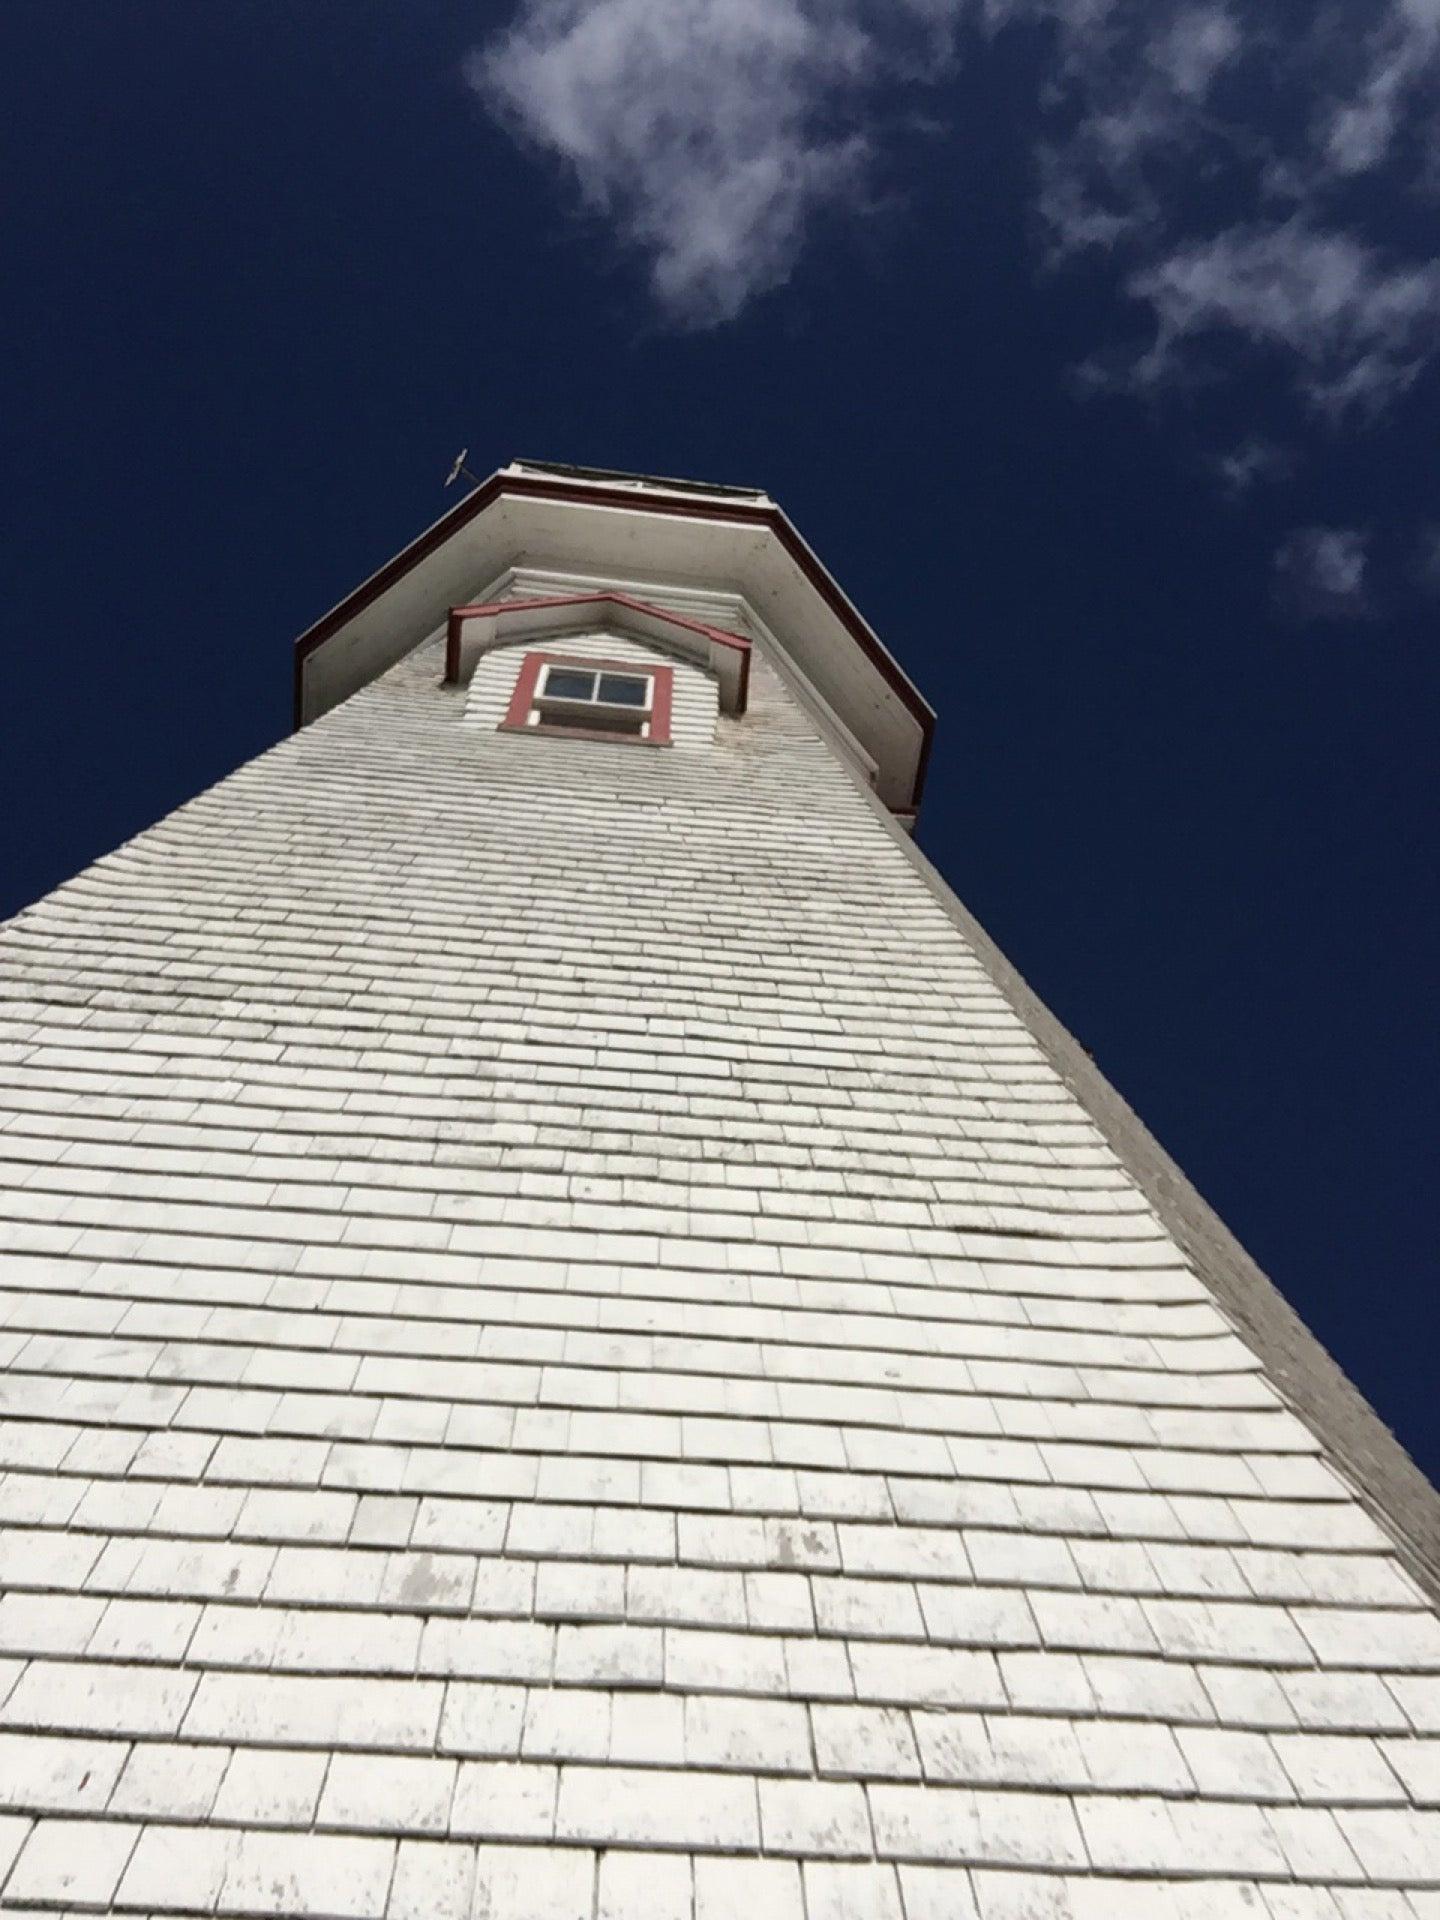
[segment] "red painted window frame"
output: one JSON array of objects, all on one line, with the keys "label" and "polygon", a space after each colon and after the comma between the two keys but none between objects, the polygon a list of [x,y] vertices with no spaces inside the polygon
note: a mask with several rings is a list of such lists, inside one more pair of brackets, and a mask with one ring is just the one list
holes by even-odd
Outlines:
[{"label": "red painted window frame", "polygon": [[[654,664],[537,651],[524,654],[506,714],[497,730],[605,741],[645,747],[672,745],[673,668]],[[543,719],[531,724],[529,717],[534,705],[542,668],[552,665],[649,677],[652,686],[649,735],[610,729],[547,725]]]}]

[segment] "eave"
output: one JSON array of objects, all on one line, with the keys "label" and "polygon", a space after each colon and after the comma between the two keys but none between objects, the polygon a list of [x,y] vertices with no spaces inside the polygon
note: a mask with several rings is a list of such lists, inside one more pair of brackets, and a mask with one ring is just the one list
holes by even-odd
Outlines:
[{"label": "eave", "polygon": [[[613,558],[612,573],[635,572],[695,581],[716,577],[696,561],[697,552],[749,598],[782,647],[809,648],[808,657],[794,663],[865,744],[881,770],[882,796],[896,813],[913,813],[923,789],[934,728],[934,712],[779,507],[767,498],[667,489],[665,483],[626,484],[532,472],[513,465],[492,475],[299,637],[295,644],[294,719],[297,728],[327,710],[423,639],[508,565],[523,559],[571,560],[574,539]],[[580,509],[574,519],[555,518],[555,508]],[[590,524],[596,512],[605,515],[603,528]]]}]

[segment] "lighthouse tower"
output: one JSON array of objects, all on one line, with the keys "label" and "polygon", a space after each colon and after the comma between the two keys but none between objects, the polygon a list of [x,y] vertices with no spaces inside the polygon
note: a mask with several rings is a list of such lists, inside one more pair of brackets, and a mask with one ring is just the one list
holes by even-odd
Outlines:
[{"label": "lighthouse tower", "polygon": [[314,1920],[1438,1920],[1440,1891],[1440,1504],[1393,1439],[941,881],[910,839],[933,733],[930,708],[781,510],[761,493],[517,462],[485,482],[297,643],[295,734],[41,901],[0,932],[4,1067],[0,1077],[0,1906],[6,1913],[309,1916]]}]

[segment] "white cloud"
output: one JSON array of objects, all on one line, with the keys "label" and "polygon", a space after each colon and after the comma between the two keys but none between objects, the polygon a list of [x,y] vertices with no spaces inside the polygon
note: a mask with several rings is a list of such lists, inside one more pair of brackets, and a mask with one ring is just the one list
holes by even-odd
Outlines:
[{"label": "white cloud", "polygon": [[1158,326],[1155,344],[1136,366],[1136,378],[1147,384],[1166,377],[1182,350],[1217,334],[1239,334],[1258,347],[1282,350],[1311,401],[1323,411],[1377,410],[1407,387],[1434,346],[1440,311],[1440,260],[1397,267],[1346,233],[1315,231],[1298,216],[1282,225],[1236,228],[1182,247],[1134,274],[1129,291],[1153,308]]},{"label": "white cloud", "polygon": [[1362,529],[1313,527],[1293,531],[1279,546],[1273,561],[1277,600],[1283,609],[1301,620],[1352,620],[1365,617],[1371,609],[1367,587],[1367,536]]},{"label": "white cloud", "polygon": [[1242,32],[1225,6],[1199,5],[1183,8],[1155,39],[1151,53],[1153,64],[1162,73],[1176,93],[1188,99],[1203,100],[1220,72],[1242,51]]},{"label": "white cloud", "polygon": [[1053,265],[1085,252],[1110,263],[1117,287],[1151,308],[1156,334],[1129,354],[1122,382],[1152,392],[1239,345],[1289,362],[1306,403],[1333,417],[1384,408],[1440,348],[1440,259],[1386,252],[1359,216],[1353,175],[1389,165],[1397,191],[1420,184],[1428,160],[1440,183],[1440,0],[1366,0],[1369,34],[1354,31],[1354,8],[1325,6],[1289,16],[1227,0],[519,0],[514,22],[473,56],[468,75],[484,103],[517,137],[569,170],[581,203],[647,262],[654,299],[673,323],[715,325],[788,278],[819,215],[875,204],[871,171],[886,154],[891,110],[948,73],[957,48],[1021,25],[1049,46],[1047,76],[1035,104],[1036,205]]},{"label": "white cloud", "polygon": [[672,320],[699,325],[730,319],[753,296],[785,279],[796,257],[807,220],[820,206],[858,188],[868,147],[863,131],[844,124],[843,106],[864,75],[868,39],[855,19],[793,0],[526,0],[512,29],[472,57],[467,74],[483,100],[518,135],[566,163],[588,208],[612,220],[621,237],[649,256],[654,296]]}]

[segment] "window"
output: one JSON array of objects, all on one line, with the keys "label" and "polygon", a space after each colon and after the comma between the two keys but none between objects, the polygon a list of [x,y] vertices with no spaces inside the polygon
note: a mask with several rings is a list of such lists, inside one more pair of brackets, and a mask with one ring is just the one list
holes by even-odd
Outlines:
[{"label": "window", "polygon": [[532,707],[543,723],[593,728],[599,726],[616,731],[641,732],[648,720],[652,702],[652,680],[648,674],[608,672],[549,663],[543,669]]},{"label": "window", "polygon": [[673,669],[541,654],[525,655],[502,730],[517,731],[568,732],[582,737],[632,741],[653,745],[669,745]]}]

